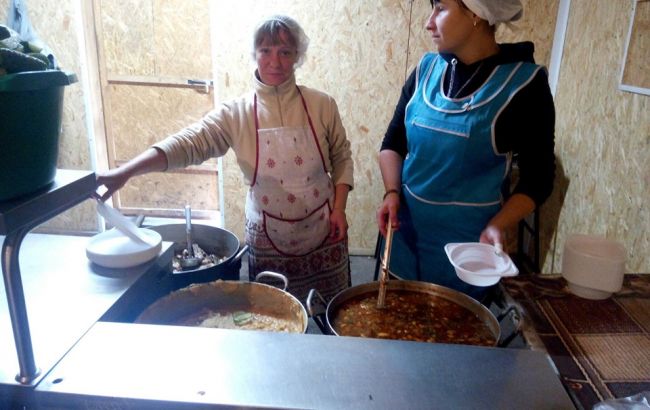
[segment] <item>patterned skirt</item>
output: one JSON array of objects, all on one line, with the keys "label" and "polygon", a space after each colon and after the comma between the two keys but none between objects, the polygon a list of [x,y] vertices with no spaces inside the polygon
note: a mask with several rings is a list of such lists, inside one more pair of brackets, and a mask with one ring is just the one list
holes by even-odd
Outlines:
[{"label": "patterned skirt", "polygon": [[[329,239],[317,249],[304,256],[285,256],[274,249],[261,225],[247,221],[246,226],[246,242],[249,247],[248,258],[249,280],[254,281],[257,274],[263,271],[270,271],[283,274],[288,280],[288,286],[287,291],[296,297],[304,304],[311,289],[316,289],[323,298],[328,301],[338,293],[351,286],[350,268],[347,238],[341,241],[334,241]],[[261,279],[260,283],[266,283],[282,287],[275,279]]]}]

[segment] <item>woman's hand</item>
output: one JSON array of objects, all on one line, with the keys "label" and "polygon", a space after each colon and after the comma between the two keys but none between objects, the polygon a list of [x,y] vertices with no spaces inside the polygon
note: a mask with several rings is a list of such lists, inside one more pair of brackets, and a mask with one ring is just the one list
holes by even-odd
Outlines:
[{"label": "woman's hand", "polygon": [[400,204],[400,198],[399,193],[395,191],[396,192],[390,192],[385,195],[383,202],[378,209],[376,213],[376,217],[379,230],[383,236],[386,236],[387,224],[389,220],[394,231],[399,229],[399,221],[397,216]]},{"label": "woman's hand", "polygon": [[479,240],[479,242],[484,243],[490,244],[498,247],[499,246],[503,247],[503,231],[494,225],[489,224],[481,233]]},{"label": "woman's hand", "polygon": [[330,238],[337,241],[342,240],[346,237],[348,229],[348,225],[345,212],[343,209],[338,208],[334,208],[330,214]]},{"label": "woman's hand", "polygon": [[379,152],[379,163],[382,176],[383,184],[386,190],[382,203],[378,209],[376,215],[377,222],[379,230],[384,237],[386,235],[387,224],[389,220],[394,231],[399,229],[398,211],[400,206],[400,190],[402,185],[401,178],[403,159],[401,155],[394,151],[387,149]]},{"label": "woman's hand", "polygon": [[502,208],[490,221],[481,233],[479,240],[482,243],[487,243],[496,246],[503,246],[504,242],[504,232],[514,226],[527,215],[535,209],[535,202],[529,197],[523,194],[518,193],[511,196],[506,202]]},{"label": "woman's hand", "polygon": [[118,190],[123,187],[130,178],[130,175],[121,168],[116,168],[106,172],[96,174],[96,188],[98,189],[103,186],[107,189],[101,194],[96,190],[95,196],[103,202],[109,198]]}]

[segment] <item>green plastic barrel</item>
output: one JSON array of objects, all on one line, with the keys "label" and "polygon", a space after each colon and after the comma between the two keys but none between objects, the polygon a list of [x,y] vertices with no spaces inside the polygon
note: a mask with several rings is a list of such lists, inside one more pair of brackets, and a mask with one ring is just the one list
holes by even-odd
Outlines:
[{"label": "green plastic barrel", "polygon": [[52,183],[56,175],[58,151],[64,93],[64,87],[78,81],[75,74],[57,70],[46,70],[11,74],[0,76],[0,202],[14,199],[34,192]]}]

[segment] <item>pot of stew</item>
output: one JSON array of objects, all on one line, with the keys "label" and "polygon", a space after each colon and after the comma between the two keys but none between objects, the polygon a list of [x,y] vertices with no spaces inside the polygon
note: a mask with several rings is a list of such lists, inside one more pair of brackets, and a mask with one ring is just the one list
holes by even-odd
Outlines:
[{"label": "pot of stew", "polygon": [[[173,292],[159,299],[148,307],[136,318],[135,323],[203,327],[248,330],[255,330],[298,333],[303,333],[307,330],[308,320],[306,310],[297,298],[285,291],[288,282],[285,276],[274,272],[260,272],[254,282],[230,281],[219,280],[206,283],[194,284]],[[284,281],[284,289],[256,282],[263,277],[272,277]]]},{"label": "pot of stew", "polygon": [[199,266],[188,268],[183,267],[181,263],[183,251],[187,248],[187,233],[185,224],[177,223],[147,227],[159,233],[164,241],[174,242],[174,252],[172,260],[172,268],[173,278],[177,289],[185,287],[191,284],[209,282],[219,279],[230,280],[238,280],[240,276],[241,262],[242,257],[248,249],[247,245],[240,246],[240,241],[232,232],[216,227],[198,224],[194,224],[192,228],[193,241],[195,249],[195,255],[200,256],[202,260]]},{"label": "pot of stew", "polygon": [[384,308],[377,308],[379,282],[373,282],[349,288],[339,293],[327,304],[317,291],[312,289],[309,294],[306,303],[309,314],[324,333],[335,335],[429,342],[489,346],[496,346],[500,338],[500,324],[490,310],[472,298],[460,292],[441,286],[425,282],[401,280],[387,281]]}]

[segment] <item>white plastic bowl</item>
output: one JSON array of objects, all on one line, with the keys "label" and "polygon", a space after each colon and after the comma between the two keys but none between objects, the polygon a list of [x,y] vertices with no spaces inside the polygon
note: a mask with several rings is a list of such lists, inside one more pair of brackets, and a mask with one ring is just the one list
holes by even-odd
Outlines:
[{"label": "white plastic bowl", "polygon": [[472,285],[485,287],[496,284],[502,277],[511,276],[515,276],[520,272],[506,253],[498,250],[492,245],[481,243],[450,243],[445,246],[445,251],[449,260],[454,267],[458,277],[465,282]]},{"label": "white plastic bowl", "polygon": [[147,236],[148,243],[133,240],[117,229],[114,228],[94,236],[90,239],[86,247],[86,254],[89,260],[98,265],[110,268],[126,268],[136,266],[142,264],[151,260],[159,254],[162,247],[162,238],[159,233],[148,229],[141,229],[141,232]]}]

